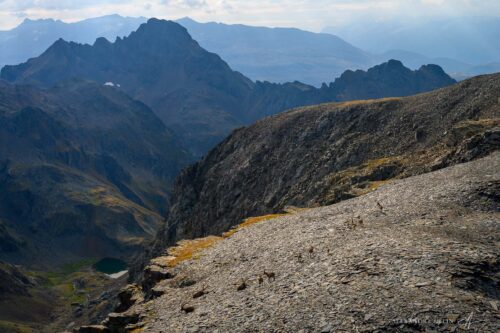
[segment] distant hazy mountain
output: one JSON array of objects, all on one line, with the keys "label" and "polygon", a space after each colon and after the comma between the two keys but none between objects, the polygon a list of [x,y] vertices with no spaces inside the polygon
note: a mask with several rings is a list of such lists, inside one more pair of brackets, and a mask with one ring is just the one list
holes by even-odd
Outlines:
[{"label": "distant hazy mountain", "polygon": [[[498,71],[500,67],[494,64],[499,62],[500,58],[500,17],[462,17],[456,18],[434,20],[375,22],[377,21],[359,21],[341,28],[325,28],[324,32],[333,33],[349,41],[358,47],[376,54],[383,54],[389,52],[392,58],[397,53],[397,58],[409,64],[414,61],[420,66],[424,60],[439,64],[449,73],[473,75]],[[378,60],[385,60],[384,56]]]},{"label": "distant hazy mountain", "polygon": [[140,24],[146,21],[146,18],[141,17],[137,18],[126,17],[122,17],[118,15],[110,15],[101,17],[88,19],[74,23],[65,23],[59,20],[48,19],[38,20],[32,20],[28,19],[24,20],[22,24],[11,30],[7,31],[0,31],[0,68],[8,64],[13,65],[23,62],[32,57],[38,56],[59,38],[80,43],[93,43],[97,37],[104,37],[110,40],[114,40],[118,36],[126,36],[132,31],[137,29]]},{"label": "distant hazy mountain", "polygon": [[431,63],[440,65],[449,75],[458,80],[461,80],[473,76],[484,74],[488,74],[500,72],[500,62],[487,63],[480,65],[473,65],[457,60],[449,58],[430,58],[417,53],[400,50],[391,50],[378,56],[379,61],[387,61],[387,59],[400,59],[410,68],[419,68],[423,64]]},{"label": "distant hazy mountain", "polygon": [[319,85],[324,82],[329,82],[347,69],[365,69],[374,63],[370,55],[355,47],[338,37],[330,34],[319,34],[291,28],[277,28],[257,27],[241,25],[230,25],[218,23],[199,23],[188,18],[176,21],[186,27],[195,40],[199,42],[201,46],[210,51],[218,54],[229,63],[232,68],[241,72],[255,80],[278,82],[287,82],[297,80],[308,84]]},{"label": "distant hazy mountain", "polygon": [[339,35],[355,45],[371,52],[381,53],[395,49],[399,49],[417,53],[434,58],[442,57],[456,59],[463,62],[478,65],[484,63],[497,62],[500,58],[500,42],[498,38],[500,31],[500,17],[462,17],[446,19],[384,22],[366,21],[354,23],[338,29],[327,28],[325,31]]},{"label": "distant hazy mountain", "polygon": [[165,209],[171,182],[181,168],[190,161],[189,156],[180,146],[174,135],[145,104],[132,99],[115,88],[87,82],[67,82],[46,91],[27,86],[16,86],[0,81],[0,175],[0,258],[12,262],[30,264],[55,264],[72,258],[110,256],[123,257],[136,252],[147,238],[153,236]]},{"label": "distant hazy mountain", "polygon": [[188,33],[186,29],[177,23],[155,19],[151,19],[129,36],[112,43],[101,37],[91,46],[59,40],[40,56],[20,65],[3,67],[0,78],[16,83],[33,84],[48,87],[68,79],[81,78],[111,84],[151,107],[167,126],[175,130],[189,149],[196,155],[203,154],[226,136],[232,129],[251,123],[260,118],[295,107],[332,101],[393,96],[402,96],[427,91],[454,83],[452,79],[437,66],[423,68],[414,73],[399,62],[393,61],[368,71],[349,71],[334,83],[319,89],[299,82],[280,84],[252,81],[238,72],[233,71],[220,57],[203,49]]}]

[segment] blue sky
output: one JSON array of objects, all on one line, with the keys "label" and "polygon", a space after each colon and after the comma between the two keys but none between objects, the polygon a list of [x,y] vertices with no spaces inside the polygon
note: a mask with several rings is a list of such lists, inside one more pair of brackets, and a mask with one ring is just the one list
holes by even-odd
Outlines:
[{"label": "blue sky", "polygon": [[291,26],[319,32],[324,26],[341,26],[360,19],[387,20],[397,18],[406,20],[448,16],[480,16],[484,15],[500,16],[500,0],[249,0],[99,0],[0,0],[0,29],[9,29],[17,25],[25,18],[54,18],[69,22],[115,13],[127,16],[140,16],[172,19],[188,16],[202,22],[213,21],[271,26]]}]

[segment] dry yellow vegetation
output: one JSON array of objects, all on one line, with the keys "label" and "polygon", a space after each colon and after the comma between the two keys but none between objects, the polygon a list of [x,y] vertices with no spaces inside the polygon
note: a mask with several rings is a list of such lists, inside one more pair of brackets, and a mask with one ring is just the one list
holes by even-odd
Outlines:
[{"label": "dry yellow vegetation", "polygon": [[251,217],[244,220],[244,222],[234,227],[230,230],[226,232],[222,235],[223,238],[227,238],[231,236],[240,230],[254,224],[264,221],[280,217],[287,215],[288,214],[269,214],[271,215],[267,215],[255,217]]},{"label": "dry yellow vegetation", "polygon": [[222,239],[222,237],[216,236],[206,236],[208,237],[194,239],[190,240],[185,240],[179,241],[177,245],[168,249],[168,253],[172,256],[167,261],[167,265],[171,267],[175,267],[180,263],[187,260],[195,258],[199,255],[201,251],[205,249],[210,247],[217,242]]},{"label": "dry yellow vegetation", "polygon": [[500,125],[500,118],[482,118],[484,119],[472,120],[467,120],[460,122],[456,125],[453,127],[457,128],[475,126],[487,127],[491,127]]},{"label": "dry yellow vegetation", "polygon": [[161,260],[162,264],[165,264],[170,267],[174,267],[187,260],[200,258],[199,257],[202,251],[212,246],[219,241],[230,237],[239,231],[251,225],[284,216],[289,214],[272,214],[268,215],[247,218],[240,224],[234,227],[230,230],[222,234],[222,236],[210,236],[189,240],[183,240],[178,242],[176,246],[170,247],[167,251],[169,255]]},{"label": "dry yellow vegetation", "polygon": [[399,97],[389,97],[387,98],[374,99],[360,100],[355,100],[337,103],[334,104],[335,106],[340,107],[345,107],[349,106],[360,105],[376,103],[392,101],[397,101],[402,99]]}]

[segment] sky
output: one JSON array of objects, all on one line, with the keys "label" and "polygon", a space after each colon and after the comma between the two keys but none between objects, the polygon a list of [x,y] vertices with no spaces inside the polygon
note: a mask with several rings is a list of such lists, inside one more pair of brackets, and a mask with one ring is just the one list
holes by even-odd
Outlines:
[{"label": "sky", "polygon": [[10,29],[18,25],[26,18],[34,19],[47,18],[59,19],[69,23],[83,19],[111,14],[119,14],[125,16],[139,16],[175,19],[187,16],[201,22],[211,21],[277,27],[295,27],[317,32],[326,27],[337,27],[346,25],[356,21],[368,19],[381,21],[395,19],[415,20],[438,17],[483,16],[500,16],[500,0],[140,0],[81,0],[77,1],[65,0],[0,0],[0,30]]}]

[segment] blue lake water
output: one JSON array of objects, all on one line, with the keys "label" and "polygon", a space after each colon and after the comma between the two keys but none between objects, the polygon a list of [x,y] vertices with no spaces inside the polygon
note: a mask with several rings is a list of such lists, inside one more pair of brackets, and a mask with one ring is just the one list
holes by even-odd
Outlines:
[{"label": "blue lake water", "polygon": [[114,258],[104,258],[99,261],[93,265],[93,267],[96,271],[101,272],[107,274],[112,274],[120,272],[127,270],[127,264],[122,260]]}]

